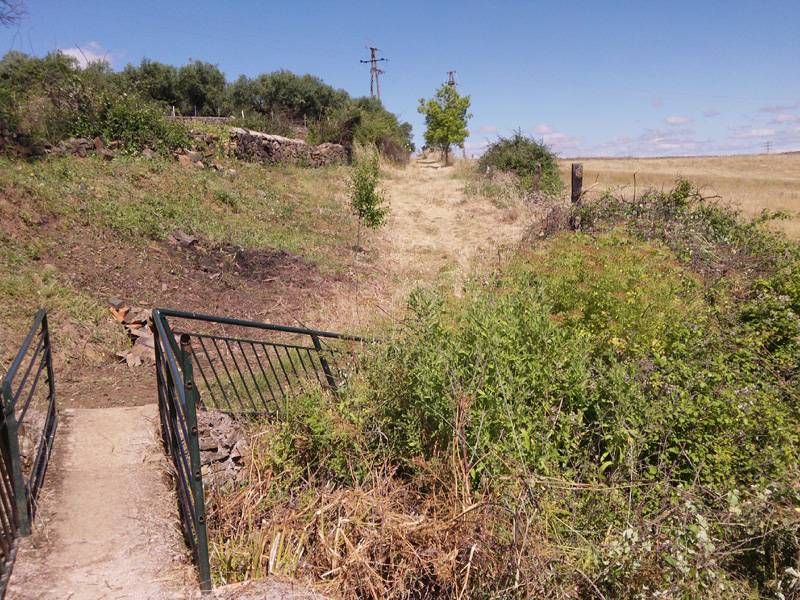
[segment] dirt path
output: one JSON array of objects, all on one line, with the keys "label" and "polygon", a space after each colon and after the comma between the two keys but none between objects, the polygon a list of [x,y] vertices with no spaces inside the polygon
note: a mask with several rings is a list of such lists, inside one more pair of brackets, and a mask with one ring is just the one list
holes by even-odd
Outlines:
[{"label": "dirt path", "polygon": [[387,240],[386,257],[395,272],[413,280],[428,279],[443,272],[463,276],[476,259],[496,251],[499,246],[513,244],[521,238],[528,222],[522,208],[499,208],[486,199],[478,197],[468,197],[465,193],[465,180],[455,167],[443,167],[436,161],[428,159],[416,159],[404,170],[396,172],[396,176],[386,182],[391,204],[391,214],[386,229]]},{"label": "dirt path", "polygon": [[495,260],[504,247],[516,245],[537,215],[535,207],[523,206],[498,207],[488,199],[469,195],[465,191],[466,175],[455,166],[443,167],[438,161],[431,159],[413,159],[406,168],[389,169],[389,176],[381,180],[390,202],[390,214],[387,225],[364,241],[367,251],[355,259],[352,276],[358,281],[356,289],[336,294],[314,317],[314,322],[340,330],[359,331],[381,313],[396,315],[397,309],[406,302],[409,292],[420,285],[449,283],[457,290],[472,267]]},{"label": "dirt path", "polygon": [[70,409],[63,411],[54,451],[55,463],[47,478],[56,485],[43,499],[34,536],[24,539],[13,573],[8,598],[33,599],[139,599],[186,598],[196,578],[186,563],[184,544],[179,532],[174,495],[165,478],[162,454],[156,439],[157,406],[151,404],[142,406],[87,409]]}]

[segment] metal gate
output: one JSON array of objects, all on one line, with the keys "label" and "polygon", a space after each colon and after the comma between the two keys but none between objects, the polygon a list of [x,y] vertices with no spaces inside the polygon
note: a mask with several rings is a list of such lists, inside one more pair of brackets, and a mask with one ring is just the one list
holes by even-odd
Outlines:
[{"label": "metal gate", "polygon": [[36,501],[45,477],[57,424],[55,389],[47,316],[43,309],[37,312],[31,327],[2,382],[2,422],[0,426],[0,597],[4,596],[15,558],[18,538],[31,534],[31,524],[36,512]]},{"label": "metal gate", "polygon": [[281,417],[292,397],[313,384],[335,391],[346,377],[346,364],[364,339],[328,332],[156,308],[152,314],[155,333],[156,368],[160,419],[164,446],[173,463],[182,527],[185,539],[192,551],[198,568],[202,591],[211,591],[211,583],[204,495],[197,421],[197,408],[261,417]]}]

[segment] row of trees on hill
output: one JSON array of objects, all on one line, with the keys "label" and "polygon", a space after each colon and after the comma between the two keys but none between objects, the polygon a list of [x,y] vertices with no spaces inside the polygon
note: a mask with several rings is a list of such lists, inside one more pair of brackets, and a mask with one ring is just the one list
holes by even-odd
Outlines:
[{"label": "row of trees on hill", "polygon": [[347,142],[351,139],[368,144],[376,144],[381,150],[405,153],[413,149],[410,124],[399,121],[396,115],[387,111],[378,99],[370,98],[353,98],[344,90],[334,88],[312,74],[298,75],[287,70],[261,74],[252,78],[243,75],[229,83],[216,65],[194,60],[180,67],[144,59],[138,66],[129,65],[118,75],[125,87],[168,107],[174,107],[178,113],[185,115],[216,116],[234,115],[243,118],[246,124],[275,133],[291,134],[293,127],[303,123],[313,142]]},{"label": "row of trees on hill", "polygon": [[252,78],[242,76],[230,83],[216,65],[194,60],[179,67],[149,60],[114,71],[105,63],[94,63],[81,70],[71,57],[56,53],[40,58],[10,51],[0,62],[0,125],[7,129],[18,131],[41,142],[54,142],[64,135],[76,135],[88,119],[98,120],[121,104],[132,110],[137,106],[154,114],[168,115],[174,109],[177,114],[205,116],[237,116],[241,125],[283,135],[293,135],[303,130],[311,142],[358,142],[374,145],[385,154],[398,158],[406,157],[413,148],[410,124],[402,122],[376,99],[351,97],[346,91],[334,88],[313,75],[298,75],[285,70],[262,74]]}]

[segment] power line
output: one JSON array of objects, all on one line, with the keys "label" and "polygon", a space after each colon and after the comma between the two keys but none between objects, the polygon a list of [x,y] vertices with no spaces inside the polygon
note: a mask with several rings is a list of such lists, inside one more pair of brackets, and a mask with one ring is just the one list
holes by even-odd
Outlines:
[{"label": "power line", "polygon": [[763,146],[764,148],[765,153],[768,154],[770,153],[772,145],[772,142],[770,141],[766,141]]},{"label": "power line", "polygon": [[369,47],[370,53],[370,59],[366,60],[359,60],[363,64],[370,64],[370,95],[371,97],[380,99],[380,93],[379,76],[385,73],[383,70],[378,67],[378,62],[388,62],[388,58],[378,58],[379,49],[375,47]]}]

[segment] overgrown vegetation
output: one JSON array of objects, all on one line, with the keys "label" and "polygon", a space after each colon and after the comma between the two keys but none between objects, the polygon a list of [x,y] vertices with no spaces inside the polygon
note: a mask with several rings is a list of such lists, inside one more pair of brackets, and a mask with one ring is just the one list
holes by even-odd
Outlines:
[{"label": "overgrown vegetation", "polygon": [[673,191],[648,193],[634,204],[610,197],[578,210],[583,233],[554,233],[551,239],[522,250],[494,272],[475,278],[458,297],[446,291],[420,290],[411,296],[409,317],[364,358],[361,371],[338,397],[312,392],[301,398],[285,421],[262,426],[255,436],[247,486],[212,497],[217,577],[229,581],[275,572],[317,580],[344,597],[399,598],[403,597],[728,598],[790,598],[800,592],[800,491],[797,487],[800,446],[797,363],[800,334],[800,254],[797,246],[722,208],[705,203],[691,184],[680,182]]},{"label": "overgrown vegetation", "polygon": [[187,145],[186,128],[165,118],[174,110],[178,115],[236,116],[235,124],[283,135],[308,135],[311,142],[361,143],[375,146],[384,156],[404,162],[413,148],[410,124],[401,122],[376,99],[352,98],[346,91],[336,89],[311,75],[298,75],[284,70],[249,78],[242,76],[230,84],[216,65],[195,60],[179,67],[144,59],[139,66],[129,65],[119,72],[112,71],[106,63],[93,63],[81,70],[73,59],[57,52],[38,59],[18,52],[10,52],[0,62],[0,128],[15,132],[26,144],[53,144],[69,136],[95,136],[122,141],[130,150],[141,150],[145,145],[158,150],[167,150]]},{"label": "overgrown vegetation", "polygon": [[315,143],[330,142],[343,144],[350,147],[354,142],[360,145],[374,147],[380,154],[396,163],[408,163],[410,154],[415,148],[412,140],[411,125],[406,122],[400,122],[396,115],[385,110],[379,99],[373,98],[360,98],[349,102],[341,106],[328,111],[318,119],[309,123],[309,140]]},{"label": "overgrown vegetation", "polygon": [[556,196],[561,192],[562,186],[556,156],[546,145],[517,131],[512,137],[508,138],[501,137],[489,146],[479,160],[479,167],[487,176],[491,177],[494,171],[512,173],[519,178],[520,187],[527,192],[538,191],[550,196]]},{"label": "overgrown vegetation", "polygon": [[138,96],[128,94],[111,83],[113,75],[104,65],[95,64],[84,70],[77,69],[73,59],[57,53],[38,59],[16,52],[10,52],[0,62],[0,96],[7,101],[0,114],[0,128],[14,132],[23,146],[32,146],[35,152],[44,144],[52,144],[71,136],[98,136],[108,141],[120,141],[127,150],[140,150],[145,146],[164,151],[187,145],[188,140],[185,129],[179,124],[168,122],[155,106],[142,101]]},{"label": "overgrown vegetation", "polygon": [[341,266],[331,248],[339,244],[345,249],[354,235],[355,224],[348,214],[347,207],[336,198],[344,189],[345,167],[323,168],[310,172],[299,167],[278,167],[267,171],[256,164],[236,163],[237,174],[234,178],[221,172],[188,170],[168,159],[148,160],[121,158],[112,162],[65,157],[36,163],[0,159],[0,193],[10,200],[5,212],[10,222],[17,222],[29,215],[33,225],[38,222],[56,222],[68,226],[107,228],[121,238],[135,241],[162,240],[177,229],[200,235],[214,243],[232,243],[246,248],[275,247],[306,256],[332,268]]},{"label": "overgrown vegetation", "polygon": [[[32,162],[0,158],[0,321],[9,341],[17,338],[39,305],[49,308],[57,335],[69,328],[88,329],[87,337],[97,338],[104,351],[122,347],[114,337],[121,329],[109,320],[105,303],[109,292],[82,289],[70,278],[86,266],[64,266],[60,255],[69,248],[92,247],[92,240],[105,239],[131,260],[167,246],[167,237],[179,230],[198,237],[210,247],[232,245],[248,250],[277,249],[301,256],[329,275],[346,269],[348,251],[356,235],[356,224],[343,200],[347,168],[338,167],[309,170],[298,167],[277,167],[267,170],[259,165],[219,159],[227,167],[236,166],[236,175],[206,170],[188,169],[171,160],[121,156],[110,162],[97,158],[64,157]],[[104,253],[92,258],[96,268],[122,269],[126,266]]]}]

